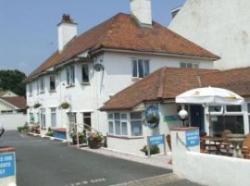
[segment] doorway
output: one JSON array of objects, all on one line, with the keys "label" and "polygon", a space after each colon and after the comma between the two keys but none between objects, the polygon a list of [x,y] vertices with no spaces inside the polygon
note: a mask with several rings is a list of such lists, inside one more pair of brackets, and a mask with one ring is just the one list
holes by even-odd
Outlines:
[{"label": "doorway", "polygon": [[192,127],[199,127],[200,133],[204,133],[205,132],[204,127],[205,129],[204,124],[204,109],[202,105],[190,105],[190,123]]}]

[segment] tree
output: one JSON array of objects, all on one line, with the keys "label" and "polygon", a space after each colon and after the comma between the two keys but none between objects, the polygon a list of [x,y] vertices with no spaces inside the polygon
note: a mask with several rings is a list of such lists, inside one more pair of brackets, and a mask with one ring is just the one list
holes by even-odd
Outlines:
[{"label": "tree", "polygon": [[26,75],[22,72],[18,70],[0,70],[0,89],[5,90],[9,90],[21,96],[25,96],[25,85],[24,80],[26,79]]}]

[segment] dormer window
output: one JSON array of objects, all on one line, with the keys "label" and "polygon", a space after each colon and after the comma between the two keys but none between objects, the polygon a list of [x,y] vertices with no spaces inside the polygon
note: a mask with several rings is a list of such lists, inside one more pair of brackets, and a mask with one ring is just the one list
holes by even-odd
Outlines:
[{"label": "dormer window", "polygon": [[132,76],[135,78],[143,78],[149,74],[149,60],[147,59],[133,59],[132,64]]},{"label": "dormer window", "polygon": [[73,65],[70,66],[69,65],[66,69],[66,73],[67,83],[68,86],[73,86],[75,83],[75,70]]}]

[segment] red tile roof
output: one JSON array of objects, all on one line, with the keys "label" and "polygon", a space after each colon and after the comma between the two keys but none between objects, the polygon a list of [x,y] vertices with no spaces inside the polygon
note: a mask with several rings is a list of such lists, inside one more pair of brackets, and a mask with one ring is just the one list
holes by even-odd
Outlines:
[{"label": "red tile roof", "polygon": [[15,106],[16,107],[20,109],[26,109],[27,106],[25,97],[19,96],[15,96],[17,97],[0,97],[0,99],[4,100],[6,102],[10,103],[10,104]]},{"label": "red tile roof", "polygon": [[56,52],[34,71],[32,72],[28,78],[28,80],[42,72],[53,66],[64,62],[86,51],[90,51],[90,53],[99,49],[117,49],[134,51],[141,52],[146,52],[161,53],[171,55],[185,56],[188,57],[205,58],[212,61],[220,58],[190,41],[177,34],[165,27],[159,24],[160,23],[153,22],[152,28],[141,27],[137,23],[134,18],[127,14],[120,13],[115,16],[84,33],[74,38],[65,46],[64,50],[60,53]]},{"label": "red tile roof", "polygon": [[136,83],[123,90],[115,95],[108,101],[104,105],[100,110],[124,110],[131,109],[137,105],[143,102],[148,101],[170,99],[174,99],[178,95],[186,91],[194,88],[212,86],[216,87],[225,88],[233,91],[244,97],[250,97],[250,67],[247,68],[235,69],[224,71],[213,70],[195,69],[173,68],[164,67],[158,70]]}]

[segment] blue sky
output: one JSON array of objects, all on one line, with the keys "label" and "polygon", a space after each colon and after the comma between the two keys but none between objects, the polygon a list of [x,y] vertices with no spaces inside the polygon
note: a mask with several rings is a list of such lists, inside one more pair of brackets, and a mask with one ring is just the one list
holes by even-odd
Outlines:
[{"label": "blue sky", "polygon": [[[63,13],[67,13],[71,15],[78,24],[80,33],[94,26],[119,12],[129,12],[129,0],[50,0],[0,0],[0,69],[18,69],[23,71],[28,74],[48,57],[53,52],[57,49],[57,34],[56,25],[60,20]],[[153,18],[157,21],[164,25],[168,25],[171,18],[170,14],[170,10],[182,4],[186,0],[152,0]]]}]

